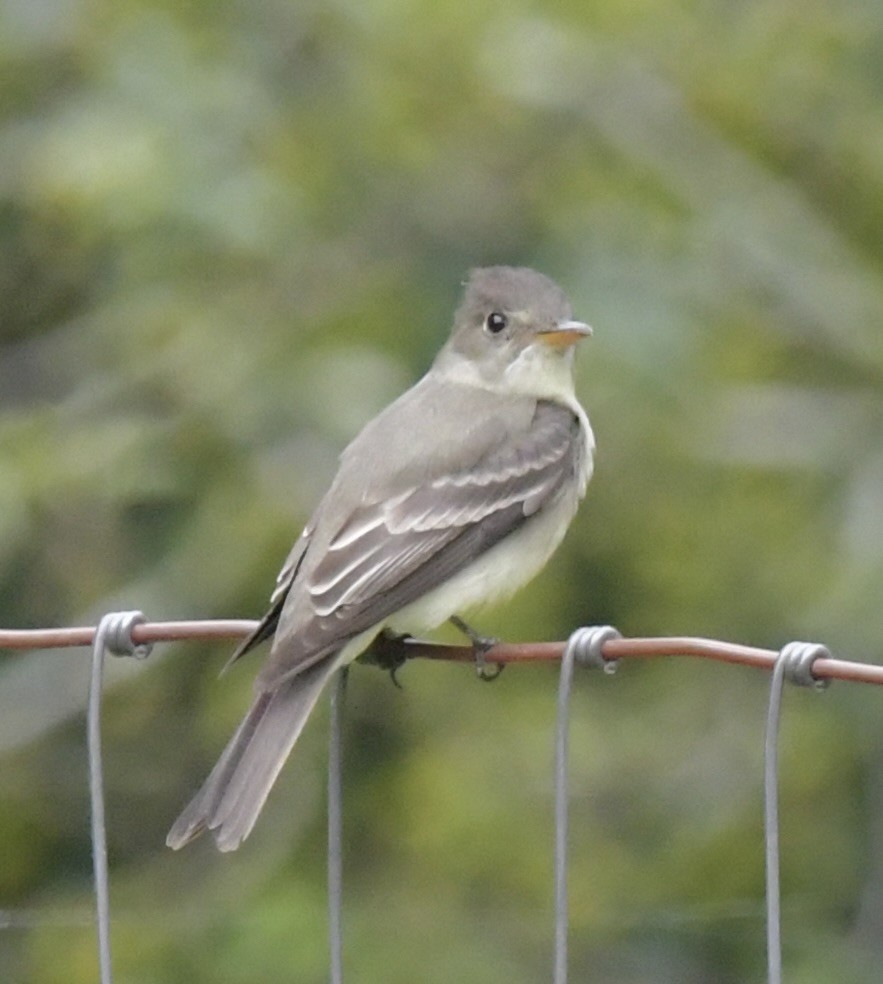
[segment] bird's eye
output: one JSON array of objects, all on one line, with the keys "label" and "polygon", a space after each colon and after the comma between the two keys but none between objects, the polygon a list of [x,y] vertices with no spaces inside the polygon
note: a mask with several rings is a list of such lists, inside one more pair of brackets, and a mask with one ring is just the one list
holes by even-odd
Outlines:
[{"label": "bird's eye", "polygon": [[488,315],[485,324],[486,330],[492,334],[497,334],[504,330],[508,324],[508,318],[502,312],[494,311]]}]

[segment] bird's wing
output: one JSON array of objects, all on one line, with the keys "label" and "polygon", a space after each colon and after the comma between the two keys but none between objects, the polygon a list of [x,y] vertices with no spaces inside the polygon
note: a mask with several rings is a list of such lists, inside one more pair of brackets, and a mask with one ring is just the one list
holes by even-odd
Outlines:
[{"label": "bird's wing", "polygon": [[529,427],[484,449],[479,458],[449,472],[411,484],[384,501],[365,503],[352,510],[331,537],[323,556],[299,576],[296,589],[309,600],[310,618],[290,632],[280,623],[274,650],[259,678],[259,687],[269,689],[293,673],[302,671],[450,578],[556,498],[580,466],[585,444],[579,419],[570,408],[550,401],[538,401]]},{"label": "bird's wing", "polygon": [[259,644],[275,634],[286,597],[300,568],[313,532],[315,521],[315,516],[295,543],[277,577],[276,585],[270,599],[270,607],[253,631],[240,643],[223,668],[222,673]]}]

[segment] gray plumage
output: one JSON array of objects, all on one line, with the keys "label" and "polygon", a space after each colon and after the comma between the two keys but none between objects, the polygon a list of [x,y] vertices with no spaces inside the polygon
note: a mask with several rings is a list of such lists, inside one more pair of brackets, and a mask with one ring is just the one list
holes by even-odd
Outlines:
[{"label": "gray plumage", "polygon": [[569,524],[590,474],[593,443],[587,419],[572,393],[571,368],[573,343],[589,329],[572,320],[568,300],[554,282],[531,270],[500,267],[474,271],[456,315],[452,335],[426,376],[367,425],[342,454],[338,474],[282,568],[267,616],[230,662],[272,636],[272,652],[257,677],[255,701],[206,782],[172,827],[166,842],[175,849],[210,828],[221,851],[235,849],[249,833],[278,774],[329,677],[357,656],[380,630],[425,631],[469,605],[508,593],[524,583],[545,563]]}]

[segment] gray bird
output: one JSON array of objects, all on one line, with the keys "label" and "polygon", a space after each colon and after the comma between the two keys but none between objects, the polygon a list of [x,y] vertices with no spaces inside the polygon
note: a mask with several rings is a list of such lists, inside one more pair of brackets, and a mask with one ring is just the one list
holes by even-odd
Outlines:
[{"label": "gray bird", "polygon": [[231,662],[272,636],[272,649],[256,680],[254,702],[204,784],[170,829],[166,843],[176,850],[208,828],[221,851],[235,850],[251,831],[276,778],[331,675],[358,657],[379,633],[420,634],[478,604],[504,598],[531,579],[543,567],[564,536],[592,473],[594,441],[588,420],[574,393],[572,370],[575,343],[592,332],[586,324],[573,320],[570,302],[555,282],[530,269],[501,266],[472,270],[450,336],[426,375],[370,422],[343,452],[336,476],[283,566],[265,618],[232,657]]}]

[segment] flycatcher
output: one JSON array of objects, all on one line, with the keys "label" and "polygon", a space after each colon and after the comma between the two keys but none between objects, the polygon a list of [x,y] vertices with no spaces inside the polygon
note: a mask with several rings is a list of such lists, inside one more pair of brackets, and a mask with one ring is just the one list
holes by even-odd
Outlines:
[{"label": "flycatcher", "polygon": [[274,782],[331,675],[358,657],[381,631],[419,634],[478,604],[506,597],[540,571],[560,543],[583,495],[592,470],[594,441],[588,420],[574,393],[572,369],[575,344],[592,330],[573,318],[569,300],[554,282],[534,270],[499,266],[472,270],[449,338],[426,375],[370,422],[342,453],[338,473],[282,568],[267,615],[234,654],[231,662],[272,636],[272,649],[256,680],[254,701],[205,783],[171,828],[166,843],[176,850],[208,828],[221,851],[235,850],[251,831]]}]

